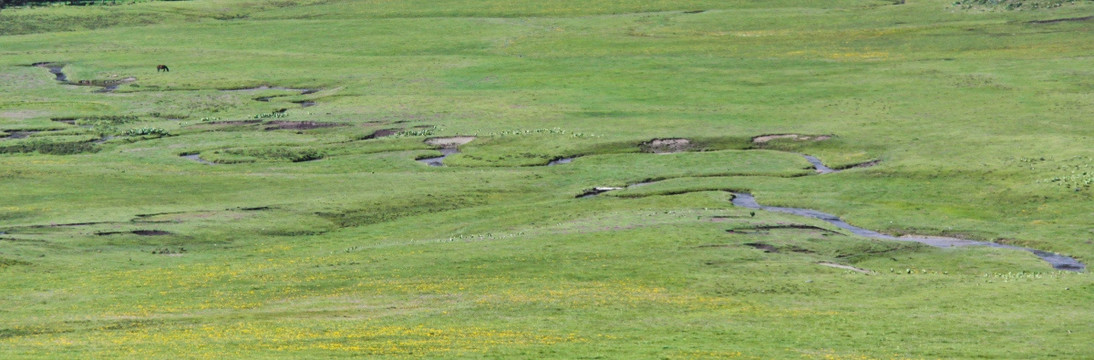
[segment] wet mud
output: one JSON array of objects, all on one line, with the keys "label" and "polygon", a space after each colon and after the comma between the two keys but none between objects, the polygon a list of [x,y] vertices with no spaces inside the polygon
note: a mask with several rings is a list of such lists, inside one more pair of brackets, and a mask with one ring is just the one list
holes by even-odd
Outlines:
[{"label": "wet mud", "polygon": [[764,206],[759,204],[751,194],[745,193],[733,193],[732,203],[736,206],[760,210],[784,213],[821,220],[829,223],[859,236],[878,239],[915,242],[937,247],[976,246],[984,246],[1027,251],[1032,253],[1059,270],[1074,271],[1081,271],[1085,269],[1085,265],[1073,258],[1045,251],[1022,247],[995,243],[947,237],[921,236],[902,236],[898,237],[858,227],[851,225],[834,215],[815,210],[798,208]]}]

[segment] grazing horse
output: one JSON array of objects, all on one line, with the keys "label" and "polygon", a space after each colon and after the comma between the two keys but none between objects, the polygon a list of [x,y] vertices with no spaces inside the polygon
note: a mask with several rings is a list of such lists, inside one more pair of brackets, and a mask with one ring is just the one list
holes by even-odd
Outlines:
[{"label": "grazing horse", "polygon": [[168,72],[170,71],[168,67],[165,65],[158,65],[157,68],[157,72],[164,71]]}]

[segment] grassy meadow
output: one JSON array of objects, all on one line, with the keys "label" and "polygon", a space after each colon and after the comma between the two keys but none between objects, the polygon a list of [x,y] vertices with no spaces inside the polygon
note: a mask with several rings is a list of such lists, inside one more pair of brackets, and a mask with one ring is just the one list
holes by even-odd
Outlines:
[{"label": "grassy meadow", "polygon": [[[1094,278],[1086,271],[1059,271],[1029,252],[989,247],[942,248],[859,237],[820,220],[733,206],[732,192],[750,192],[764,205],[806,208],[834,214],[856,226],[896,235],[948,236],[1027,247],[1094,262],[1094,18],[1094,1],[860,0],[577,1],[195,0],[134,2],[110,6],[53,6],[0,9],[0,358],[114,359],[337,358],[787,359],[1081,359],[1094,355]],[[440,156],[437,140],[468,137],[438,168],[415,160]],[[839,173],[817,174],[801,154],[814,155]],[[753,138],[771,133],[810,136],[757,142]],[[658,139],[687,139],[678,149],[657,148]],[[594,187],[621,188],[590,197],[578,197]]]}]

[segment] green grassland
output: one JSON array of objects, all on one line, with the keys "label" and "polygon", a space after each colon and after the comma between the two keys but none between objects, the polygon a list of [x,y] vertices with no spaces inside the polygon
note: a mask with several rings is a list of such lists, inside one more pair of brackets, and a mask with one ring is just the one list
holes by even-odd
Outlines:
[{"label": "green grassland", "polygon": [[[892,234],[943,235],[1029,247],[1071,256],[1088,264],[1094,259],[1094,25],[1092,1],[783,0],[681,1],[416,1],[346,0],[256,1],[198,0],[0,9],[0,358],[451,358],[786,359],[1085,358],[1094,352],[1094,280],[1088,272],[1058,271],[1029,252],[985,247],[944,248],[859,237],[819,220],[732,206],[732,192],[751,192],[764,205],[810,208],[837,215],[851,224]],[[414,160],[441,154],[427,139],[474,136],[438,168]],[[828,135],[824,140],[779,139],[757,144],[752,138],[770,134]],[[843,172],[818,175],[800,154],[811,154]],[[681,152],[659,153],[654,139],[688,139]],[[580,199],[593,187],[623,188]],[[55,81],[50,66],[63,70],[68,82]]]}]

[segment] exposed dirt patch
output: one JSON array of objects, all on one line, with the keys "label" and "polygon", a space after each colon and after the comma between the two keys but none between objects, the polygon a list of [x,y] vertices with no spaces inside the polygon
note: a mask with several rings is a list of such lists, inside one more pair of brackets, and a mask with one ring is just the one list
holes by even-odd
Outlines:
[{"label": "exposed dirt patch", "polygon": [[261,123],[261,120],[229,120],[225,121],[217,121],[203,122],[200,124],[207,125],[247,125]]},{"label": "exposed dirt patch", "polygon": [[1067,18],[1044,20],[1037,20],[1027,22],[1033,24],[1048,24],[1066,22],[1076,22],[1089,21],[1094,20],[1094,16],[1087,16],[1085,17]]},{"label": "exposed dirt patch", "polygon": [[340,126],[344,126],[344,124],[307,121],[298,122],[294,121],[273,121],[264,123],[269,126],[264,129],[267,130],[306,130],[320,128],[324,128]]},{"label": "exposed dirt patch", "polygon": [[865,168],[875,166],[879,164],[880,164],[881,160],[879,158],[878,160],[874,160],[866,162],[855,164],[838,169],[838,170],[842,170],[854,168]]},{"label": "exposed dirt patch", "polygon": [[475,137],[469,136],[457,136],[453,137],[430,138],[425,140],[426,145],[427,144],[444,148],[454,148],[463,145],[472,141],[476,138]]},{"label": "exposed dirt patch", "polygon": [[789,139],[795,141],[825,141],[833,137],[830,135],[813,135],[791,134],[770,134],[753,137],[751,141],[755,144],[763,144],[778,139]]},{"label": "exposed dirt patch", "polygon": [[805,253],[810,254],[814,253],[813,251],[799,247],[795,246],[790,246],[778,247],[770,244],[759,242],[753,243],[746,243],[742,245],[751,247],[762,250],[766,253],[781,253],[785,251],[793,252],[798,253]]},{"label": "exposed dirt patch", "polygon": [[746,234],[753,234],[765,232],[769,230],[782,229],[812,230],[821,232],[822,234],[833,235],[840,235],[840,233],[830,230],[810,225],[794,224],[783,225],[768,225],[730,229],[726,230],[727,233]]},{"label": "exposed dirt patch", "polygon": [[746,243],[745,246],[747,246],[762,250],[766,253],[774,253],[778,252],[778,248],[772,245],[764,243]]},{"label": "exposed dirt patch", "polygon": [[97,232],[96,235],[103,236],[115,235],[120,234],[133,234],[141,236],[160,236],[171,235],[172,233],[166,231],[160,230],[134,230],[132,231],[127,231],[105,232]]},{"label": "exposed dirt patch", "polygon": [[398,133],[404,129],[401,128],[394,128],[390,129],[384,129],[378,130],[369,135],[360,139],[365,140],[380,138],[391,136]]},{"label": "exposed dirt patch", "polygon": [[874,272],[868,270],[847,265],[840,264],[828,262],[817,262],[818,265],[836,268],[848,270],[864,274],[870,274]]},{"label": "exposed dirt patch", "polygon": [[66,117],[64,118],[51,118],[51,121],[64,123],[67,124],[71,125],[75,125],[77,120],[76,118]]},{"label": "exposed dirt patch", "polygon": [[697,14],[705,12],[707,10],[692,10],[688,11],[683,11],[684,14]]},{"label": "exposed dirt patch", "polygon": [[661,153],[674,153],[686,151],[691,148],[691,140],[680,138],[668,138],[666,139],[654,139],[641,145],[644,152]]},{"label": "exposed dirt patch", "polygon": [[314,101],[310,100],[304,100],[300,101],[293,101],[292,103],[298,104],[299,105],[304,108],[311,107],[316,105],[318,104]]}]

